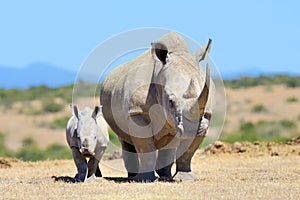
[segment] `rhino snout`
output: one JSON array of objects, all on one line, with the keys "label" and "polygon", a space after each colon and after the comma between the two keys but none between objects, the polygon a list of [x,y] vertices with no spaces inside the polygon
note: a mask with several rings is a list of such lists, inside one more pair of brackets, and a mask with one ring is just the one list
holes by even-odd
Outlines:
[{"label": "rhino snout", "polygon": [[82,147],[84,148],[88,148],[89,144],[88,140],[86,139],[84,139],[82,143]]},{"label": "rhino snout", "polygon": [[95,154],[94,149],[91,148],[92,145],[90,143],[87,139],[85,139],[81,142],[81,146],[80,150],[79,150],[82,155],[87,156],[94,156]]}]

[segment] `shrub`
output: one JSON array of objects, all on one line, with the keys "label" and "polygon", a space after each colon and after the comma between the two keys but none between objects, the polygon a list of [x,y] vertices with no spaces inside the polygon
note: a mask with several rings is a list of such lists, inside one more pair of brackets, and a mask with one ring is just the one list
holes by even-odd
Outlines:
[{"label": "shrub", "polygon": [[43,101],[43,103],[42,107],[43,111],[48,112],[52,112],[50,113],[57,112],[58,112],[62,110],[64,106],[64,105],[57,103],[52,100],[48,101],[50,100],[45,100],[47,101]]},{"label": "shrub", "polygon": [[72,159],[72,153],[70,149],[70,148],[67,147],[59,144],[53,144],[49,146],[48,146],[46,150],[45,149],[45,154],[47,158],[52,160],[57,159]]},{"label": "shrub", "polygon": [[16,153],[16,157],[21,160],[26,161],[32,161],[45,160],[46,158],[45,152],[41,150],[38,146],[34,145],[32,146],[23,147]]},{"label": "shrub", "polygon": [[280,123],[281,126],[286,129],[292,129],[297,127],[297,126],[293,121],[285,120],[281,120]]},{"label": "shrub", "polygon": [[[269,141],[280,142],[285,141],[289,138],[295,135],[294,131],[297,127],[296,123],[292,121],[284,120],[280,120],[282,121],[260,121],[256,123],[255,124],[250,122],[242,123],[240,126],[239,130],[231,133],[225,134],[222,136],[221,140],[232,143],[236,141],[248,141],[252,142],[257,141]],[[286,134],[287,130],[288,132],[288,137]],[[285,136],[282,136],[284,132],[285,132]]]},{"label": "shrub", "polygon": [[263,112],[267,112],[267,109],[263,106],[265,105],[259,104],[255,105],[254,105],[251,110],[252,112],[256,113]]},{"label": "shrub", "polygon": [[284,84],[288,87],[299,87],[300,85],[300,77],[294,76],[277,75],[275,76],[269,76],[249,77],[240,77],[239,79],[231,80],[224,80],[224,85],[226,86],[234,89],[244,87],[250,87],[262,85],[268,87],[272,85]]},{"label": "shrub", "polygon": [[16,153],[16,157],[21,160],[26,161],[30,161],[45,160],[46,158],[45,152],[40,149],[37,144],[35,140],[31,138],[26,138],[22,141],[23,147]]},{"label": "shrub", "polygon": [[71,151],[68,147],[58,144],[53,144],[49,146],[44,150],[40,149],[37,144],[36,141],[31,138],[26,138],[21,142],[23,143],[23,147],[16,153],[16,157],[24,161],[35,161],[49,159],[53,160],[54,159],[71,159],[72,155]]},{"label": "shrub", "polygon": [[286,99],[286,103],[287,102],[289,103],[298,102],[298,99],[295,97],[290,97]]},{"label": "shrub", "polygon": [[4,143],[4,134],[0,132],[0,157],[12,157],[13,155],[13,153],[7,149]]},{"label": "shrub", "polygon": [[23,139],[22,143],[23,147],[25,147],[37,145],[36,141],[34,139],[30,138],[26,138],[24,139]]},{"label": "shrub", "polygon": [[50,121],[49,128],[54,129],[64,129],[66,126],[69,119],[69,116],[67,116],[63,117],[54,119],[51,123]]}]

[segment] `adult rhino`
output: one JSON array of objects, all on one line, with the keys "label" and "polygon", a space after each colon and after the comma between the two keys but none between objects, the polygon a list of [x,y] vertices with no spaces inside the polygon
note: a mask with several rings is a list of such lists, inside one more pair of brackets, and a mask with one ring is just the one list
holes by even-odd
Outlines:
[{"label": "adult rhino", "polygon": [[[200,61],[207,58],[210,48],[211,40],[195,54],[189,53],[188,47],[182,36],[174,32],[170,32],[162,37],[158,42],[151,44],[152,48],[136,58],[117,67],[108,74],[102,84],[100,98],[103,108],[103,115],[107,122],[119,137],[121,142],[124,162],[129,178],[136,181],[152,181],[156,179],[154,171],[164,180],[194,180],[195,176],[191,171],[191,159],[205,136],[209,125],[214,104],[214,87],[210,77],[209,67],[205,70],[199,65]],[[176,158],[176,174],[172,178],[171,168]]]}]

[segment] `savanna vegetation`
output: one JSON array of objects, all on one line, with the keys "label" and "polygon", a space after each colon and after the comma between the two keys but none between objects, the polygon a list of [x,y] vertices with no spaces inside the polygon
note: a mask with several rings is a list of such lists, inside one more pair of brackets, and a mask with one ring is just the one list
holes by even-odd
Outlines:
[{"label": "savanna vegetation", "polygon": [[295,137],[298,134],[296,130],[297,126],[296,122],[288,120],[281,120],[279,121],[260,121],[256,123],[248,122],[244,122],[240,124],[239,130],[229,133],[224,133],[222,137],[221,136],[221,140],[231,143],[233,143],[237,141],[250,141],[248,142],[263,141],[284,142],[289,140],[292,138],[284,136],[284,133],[289,132],[289,136],[291,135]]},{"label": "savanna vegetation", "polygon": [[260,86],[265,86],[280,85],[285,85],[288,87],[292,88],[296,87],[300,87],[300,76],[294,76],[280,75],[277,75],[273,76],[269,76],[249,77],[242,77],[238,79],[232,80],[224,80],[224,84],[226,87],[235,88],[249,87]]},{"label": "savanna vegetation", "polygon": [[[19,113],[32,116],[39,116],[42,120],[44,115],[60,112],[65,106],[72,102],[72,97],[74,85],[69,85],[58,88],[50,88],[46,86],[33,87],[26,89],[0,89],[0,108],[4,111],[10,109],[16,102],[22,102],[23,106],[19,109]],[[260,121],[255,123],[245,121],[241,122],[238,130],[230,132],[222,133],[220,140],[232,143],[236,141],[268,141],[279,142],[289,140],[291,135],[297,137],[297,129],[300,118],[300,113],[296,120]],[[13,152],[6,147],[4,141],[5,137],[5,133],[0,133],[0,157],[16,157],[22,160],[29,161],[52,159],[68,159],[72,158],[71,152],[68,147],[58,144],[53,144],[44,149],[40,148],[35,140],[31,138],[25,138],[20,149],[15,152]],[[242,77],[236,80],[224,80],[225,86],[234,89],[258,86],[266,86],[271,88],[274,85],[284,85],[289,88],[300,87],[300,77],[284,76],[279,75],[275,76],[260,76],[255,78],[249,77]],[[36,123],[36,126],[54,130],[62,130],[63,133],[69,116],[59,116],[50,121],[40,121]],[[99,95],[100,90],[98,86],[86,83],[81,83],[79,91],[76,95],[83,97],[88,97],[92,94]],[[257,114],[269,114],[269,110],[262,104],[253,104],[248,113]],[[119,139],[110,128],[109,133],[111,143],[113,146],[120,147]],[[284,101],[289,104],[296,104],[300,100],[295,96],[287,96]],[[39,101],[39,106],[34,105],[32,101]],[[246,103],[250,104],[252,100],[248,99]],[[109,151],[114,150],[110,146]],[[288,135],[283,133],[289,132]]]}]

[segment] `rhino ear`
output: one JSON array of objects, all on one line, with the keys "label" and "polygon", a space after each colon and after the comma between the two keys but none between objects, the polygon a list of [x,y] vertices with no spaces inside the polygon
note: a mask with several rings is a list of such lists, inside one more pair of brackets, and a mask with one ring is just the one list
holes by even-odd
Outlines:
[{"label": "rhino ear", "polygon": [[168,51],[167,47],[163,44],[159,43],[151,43],[152,47],[151,54],[152,52],[153,57],[161,61],[163,65],[165,65],[167,61],[167,57]]},{"label": "rhino ear", "polygon": [[72,115],[79,119],[79,115],[77,106],[76,105],[72,105],[72,103],[70,106],[72,111]]},{"label": "rhino ear", "polygon": [[98,106],[95,106],[94,110],[92,114],[92,117],[95,119],[97,119],[100,115],[102,112],[102,105]]},{"label": "rhino ear", "polygon": [[199,62],[205,59],[207,59],[208,56],[210,51],[212,41],[213,40],[209,39],[208,43],[204,46],[199,49],[194,55],[197,61]]}]

